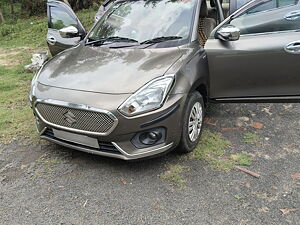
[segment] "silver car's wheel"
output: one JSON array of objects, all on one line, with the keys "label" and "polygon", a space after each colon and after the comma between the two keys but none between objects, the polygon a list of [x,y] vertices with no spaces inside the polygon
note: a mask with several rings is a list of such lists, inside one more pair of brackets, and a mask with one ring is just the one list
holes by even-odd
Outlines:
[{"label": "silver car's wheel", "polygon": [[185,108],[183,113],[182,122],[182,133],[180,142],[177,147],[177,151],[181,153],[188,153],[193,151],[193,150],[197,145],[200,138],[203,125],[203,120],[205,111],[203,99],[200,93],[196,91],[189,94],[186,101]]},{"label": "silver car's wheel", "polygon": [[202,113],[202,107],[200,103],[201,102],[196,102],[193,106],[189,116],[188,130],[189,132],[189,139],[193,142],[197,140],[199,136],[201,131],[203,114]]}]

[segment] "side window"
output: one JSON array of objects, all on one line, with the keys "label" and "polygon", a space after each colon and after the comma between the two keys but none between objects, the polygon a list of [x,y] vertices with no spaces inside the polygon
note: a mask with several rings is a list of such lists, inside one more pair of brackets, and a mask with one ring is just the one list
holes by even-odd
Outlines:
[{"label": "side window", "polygon": [[75,19],[65,11],[61,8],[55,7],[50,6],[50,21],[49,28],[56,29],[58,30],[64,28],[64,27],[73,26],[77,27],[77,23],[76,19]]},{"label": "side window", "polygon": [[297,11],[300,13],[300,7],[297,5],[299,0],[271,0],[258,5],[257,5],[247,10],[242,14],[238,17],[233,19],[230,24],[235,26],[239,28],[241,32],[241,35],[262,33],[277,32],[281,31],[300,30],[300,19],[291,20],[284,18],[288,15]]},{"label": "side window", "polygon": [[[297,4],[298,0],[270,0],[270,1],[262,3],[262,4],[255,7],[253,9],[248,11],[248,14],[257,13],[255,12],[260,12],[273,9],[282,7],[290,5],[294,5]],[[230,12],[232,13],[243,6],[247,3],[251,1],[252,0],[231,0],[230,3]]]},{"label": "side window", "polygon": [[237,10],[238,9],[247,3],[251,1],[252,0],[237,0],[237,4],[236,2],[237,6]]},{"label": "side window", "polygon": [[270,10],[287,6],[289,6],[297,4],[298,0],[270,0],[270,1],[263,3],[253,8],[247,12],[247,14],[251,14],[260,12]]}]

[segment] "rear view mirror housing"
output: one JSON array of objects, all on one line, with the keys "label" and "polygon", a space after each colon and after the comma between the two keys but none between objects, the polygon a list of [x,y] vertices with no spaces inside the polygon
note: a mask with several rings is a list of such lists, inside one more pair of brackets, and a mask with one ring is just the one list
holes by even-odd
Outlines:
[{"label": "rear view mirror housing", "polygon": [[61,37],[66,38],[72,38],[80,36],[79,33],[78,29],[76,27],[72,26],[68,26],[68,27],[63,28],[59,30],[59,32],[61,36]]},{"label": "rear view mirror housing", "polygon": [[235,41],[239,40],[240,36],[240,29],[232,25],[229,24],[222,27],[218,30],[217,30],[216,34],[216,38],[217,38],[224,41]]}]

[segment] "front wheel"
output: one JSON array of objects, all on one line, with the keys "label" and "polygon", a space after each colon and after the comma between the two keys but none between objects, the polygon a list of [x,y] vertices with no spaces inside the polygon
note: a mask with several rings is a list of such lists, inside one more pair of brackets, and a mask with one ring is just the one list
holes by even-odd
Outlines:
[{"label": "front wheel", "polygon": [[203,125],[204,117],[204,104],[203,99],[200,93],[196,91],[188,95],[187,100],[183,114],[182,129],[182,133],[180,142],[177,148],[177,151],[181,153],[187,153],[192,152],[197,145],[199,141],[201,134]]}]

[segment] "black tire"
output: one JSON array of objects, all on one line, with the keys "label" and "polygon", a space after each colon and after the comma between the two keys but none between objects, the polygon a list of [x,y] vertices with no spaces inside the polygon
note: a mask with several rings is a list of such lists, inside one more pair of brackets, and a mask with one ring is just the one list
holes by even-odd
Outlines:
[{"label": "black tire", "polygon": [[[183,115],[182,120],[183,118],[182,125],[182,133],[180,142],[176,149],[176,151],[182,154],[184,154],[192,152],[197,145],[201,136],[203,126],[205,110],[203,98],[199,92],[195,91],[195,92],[190,93],[187,98]],[[196,140],[192,141],[190,137],[189,136],[189,120],[191,112],[194,106],[197,102],[199,102],[201,106],[202,110],[202,120],[200,132]]]}]

